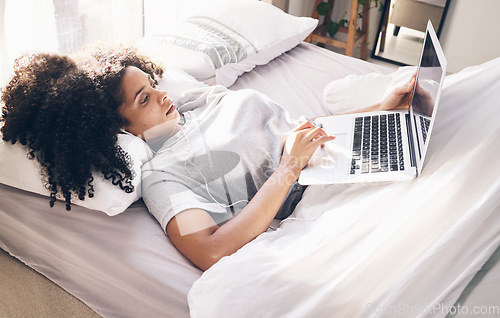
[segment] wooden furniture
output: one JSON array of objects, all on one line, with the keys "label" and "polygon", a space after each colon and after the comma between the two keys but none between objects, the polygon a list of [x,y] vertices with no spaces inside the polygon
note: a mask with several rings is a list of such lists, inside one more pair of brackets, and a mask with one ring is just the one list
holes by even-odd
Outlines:
[{"label": "wooden furniture", "polygon": [[[369,18],[369,12],[371,0],[367,0],[365,6],[363,6],[361,29],[359,31],[357,26],[358,12],[358,0],[351,0],[350,14],[348,27],[340,27],[339,32],[347,33],[347,40],[343,41],[337,40],[327,36],[326,26],[324,22],[316,28],[316,30],[311,33],[305,41],[308,42],[316,42],[344,49],[347,56],[353,56],[354,49],[360,44],[360,58],[366,61],[368,50],[368,40]],[[316,19],[320,16],[315,8],[324,0],[316,0],[311,17]]]}]

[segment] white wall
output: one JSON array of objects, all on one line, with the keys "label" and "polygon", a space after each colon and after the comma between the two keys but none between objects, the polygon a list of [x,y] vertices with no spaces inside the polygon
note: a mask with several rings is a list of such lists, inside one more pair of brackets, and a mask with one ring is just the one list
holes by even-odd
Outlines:
[{"label": "white wall", "polygon": [[500,0],[451,0],[451,2],[440,37],[440,41],[443,47],[443,50],[448,61],[448,71],[452,73],[458,72],[465,67],[482,63],[500,56],[500,37],[499,33],[500,25],[500,21],[498,14],[500,11]]},{"label": "white wall", "polygon": [[286,12],[288,12],[288,8],[289,2],[288,0],[261,0],[261,1],[272,4],[273,5],[277,7]]}]

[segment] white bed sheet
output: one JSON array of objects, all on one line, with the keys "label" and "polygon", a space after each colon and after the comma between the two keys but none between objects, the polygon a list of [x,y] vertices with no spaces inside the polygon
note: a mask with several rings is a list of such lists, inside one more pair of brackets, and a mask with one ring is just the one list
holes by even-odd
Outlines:
[{"label": "white bed sheet", "polygon": [[385,74],[392,73],[392,69],[335,53],[305,42],[264,66],[257,66],[252,72],[246,73],[238,79],[230,88],[235,90],[249,88],[255,89],[265,94],[287,109],[293,118],[298,118],[304,115],[314,117],[331,113],[323,99],[323,91],[326,85],[334,80],[343,78],[351,74],[364,74],[375,72]]},{"label": "white bed sheet", "polygon": [[[149,214],[141,201],[134,204],[124,213],[114,217],[73,205],[71,212],[65,211],[64,204],[58,201],[53,209],[48,207],[48,198],[9,187],[0,184],[0,247],[48,278],[81,300],[104,317],[188,317],[187,295],[191,285],[201,276],[201,271],[195,268],[174,248],[157,223]],[[270,63],[242,76],[234,85],[233,89],[254,88],[267,94],[290,110],[293,116],[326,114],[326,109],[321,99],[323,86],[330,81],[341,78],[349,74],[361,74],[376,71],[389,73],[388,69],[321,49],[309,44],[304,43]]]},{"label": "white bed sheet", "polygon": [[[206,272],[195,283],[189,293],[189,301],[192,317],[282,317],[446,317],[448,312],[437,309],[437,306],[452,308],[464,289],[500,244],[500,162],[497,158],[500,154],[500,103],[496,95],[500,88],[500,57],[483,65],[473,67],[446,78],[440,104],[423,171],[419,178],[413,181],[385,184],[310,186],[306,191],[291,220],[285,222],[276,232],[263,234],[232,256],[223,259]],[[487,290],[498,298],[499,289]]]},{"label": "white bed sheet", "polygon": [[475,312],[482,318],[496,318],[500,317],[500,292],[498,286],[500,286],[500,246],[488,261],[469,284],[457,301],[455,307],[456,307],[458,312],[455,316],[451,316],[450,318],[464,318],[471,317]]}]

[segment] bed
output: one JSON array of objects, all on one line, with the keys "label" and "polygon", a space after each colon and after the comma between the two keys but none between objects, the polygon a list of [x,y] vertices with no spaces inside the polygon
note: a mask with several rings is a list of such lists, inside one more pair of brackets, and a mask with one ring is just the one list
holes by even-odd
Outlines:
[{"label": "bed", "polygon": [[[481,65],[470,67],[446,78],[434,130],[422,175],[414,181],[376,184],[309,186],[292,216],[269,230],[231,256],[224,258],[206,272],[200,271],[177,251],[140,199],[113,216],[76,204],[68,213],[63,202],[57,202],[54,208],[48,207],[48,197],[0,183],[0,247],[69,292],[104,317],[397,317],[401,316],[422,317],[465,317],[474,310],[480,310],[483,317],[499,317],[500,271],[498,247],[500,243],[500,166],[498,159],[500,134],[497,92],[500,87],[500,58]],[[286,108],[294,118],[339,113],[339,103],[325,98],[327,86],[340,95],[352,95],[352,107],[360,107],[382,97],[407,69],[394,70],[338,54],[301,41],[284,53],[240,74],[229,87],[234,90],[251,88],[262,92]]]}]

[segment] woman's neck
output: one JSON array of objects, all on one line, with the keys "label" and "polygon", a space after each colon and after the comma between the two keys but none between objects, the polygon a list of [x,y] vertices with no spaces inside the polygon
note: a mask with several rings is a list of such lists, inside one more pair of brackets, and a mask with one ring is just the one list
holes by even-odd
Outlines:
[{"label": "woman's neck", "polygon": [[142,135],[143,138],[153,151],[156,152],[161,148],[166,141],[181,131],[183,125],[177,124],[170,130],[162,133],[156,134],[154,135],[156,136],[149,136],[146,134]]}]

